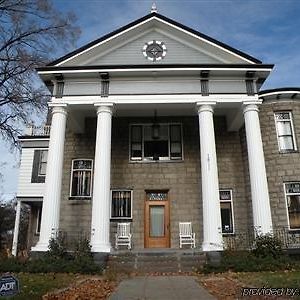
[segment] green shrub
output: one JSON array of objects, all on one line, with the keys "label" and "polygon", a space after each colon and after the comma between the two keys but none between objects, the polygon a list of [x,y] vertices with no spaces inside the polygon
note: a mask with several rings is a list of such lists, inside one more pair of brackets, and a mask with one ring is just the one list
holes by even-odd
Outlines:
[{"label": "green shrub", "polygon": [[264,257],[260,256],[256,256],[251,252],[246,251],[234,252],[227,253],[229,252],[224,251],[222,255],[221,261],[219,265],[215,266],[216,265],[206,264],[203,269],[203,272],[207,273],[216,272],[216,273],[229,271],[240,272],[253,272],[268,271],[285,270],[300,269],[300,260],[294,260],[287,256],[283,255],[276,258],[269,256]]},{"label": "green shrub", "polygon": [[75,246],[75,250],[74,255],[75,259],[88,258],[93,258],[91,250],[91,246],[89,240],[85,238],[82,238],[78,240]]},{"label": "green shrub", "polygon": [[66,258],[68,255],[65,239],[62,235],[60,235],[56,238],[51,238],[49,241],[49,247],[48,245],[49,250],[47,252],[47,256],[52,258],[55,259]]},{"label": "green shrub", "polygon": [[72,253],[67,252],[63,239],[52,239],[49,244],[49,251],[43,256],[35,259],[31,258],[24,263],[16,258],[0,258],[0,272],[15,272],[44,273],[71,273],[94,274],[99,273],[102,271],[98,265],[94,262],[89,241],[85,239],[78,240],[75,249],[77,250]]},{"label": "green shrub", "polygon": [[20,272],[24,271],[25,267],[25,263],[21,261],[14,257],[9,257],[11,258],[5,257],[1,257],[0,262],[0,272]]},{"label": "green shrub", "polygon": [[264,258],[268,257],[279,258],[283,253],[282,247],[283,247],[282,243],[277,237],[267,234],[269,235],[263,235],[256,237],[255,241],[254,242],[254,248],[252,251],[255,256]]}]

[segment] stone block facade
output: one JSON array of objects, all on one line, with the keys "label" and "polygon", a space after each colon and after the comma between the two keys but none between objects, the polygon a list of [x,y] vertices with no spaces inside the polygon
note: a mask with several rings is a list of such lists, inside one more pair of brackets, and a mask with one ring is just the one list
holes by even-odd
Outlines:
[{"label": "stone block facade", "polygon": [[[147,118],[113,117],[112,138],[111,189],[128,189],[133,191],[133,205],[131,227],[133,238],[133,247],[137,249],[144,248],[144,226],[145,202],[146,190],[168,190],[170,205],[170,248],[179,248],[179,222],[191,221],[196,235],[196,245],[200,246],[203,239],[202,216],[201,181],[201,169],[199,147],[199,132],[198,117],[159,118],[159,122],[182,123],[183,135],[183,160],[172,162],[130,162],[129,157],[129,125],[133,123],[149,123],[153,119]],[[268,182],[273,225],[275,229],[288,226],[288,219],[286,201],[283,186],[285,182],[300,181],[300,168],[298,164],[300,157],[299,151],[288,153],[280,153],[277,140],[274,116],[275,111],[292,111],[296,142],[300,140],[300,104],[293,100],[280,101],[265,101],[260,107],[260,121]],[[225,117],[215,115],[214,120],[219,180],[219,189],[232,189],[234,224],[235,233],[250,232],[253,228],[252,209],[246,137],[244,126],[237,132],[228,132]],[[90,233],[92,208],[91,199],[75,200],[70,198],[70,188],[72,159],[94,159],[96,126],[96,118],[87,118],[84,134],[75,134],[71,130],[67,130],[66,134],[64,156],[63,179],[61,199],[60,230],[71,236],[80,232],[89,237]],[[36,233],[37,209],[32,209],[32,214],[28,239],[29,245],[34,245],[39,237]],[[111,220],[110,239],[113,247],[118,220]]]},{"label": "stone block facade", "polygon": [[294,181],[300,182],[300,167],[299,163],[300,159],[300,155],[298,150],[290,153],[283,153],[279,151],[276,133],[275,121],[273,112],[288,111],[292,112],[293,121],[296,144],[300,141],[300,103],[296,101],[281,99],[278,101],[265,101],[261,107],[260,114],[261,128],[264,150],[265,157],[271,208],[273,224],[274,228],[287,227],[288,225],[288,221],[287,208],[284,190],[284,183]]},{"label": "stone block facade", "polygon": [[[196,235],[196,244],[200,246],[203,238],[202,221],[201,172],[199,146],[199,130],[198,117],[186,117],[162,118],[157,121],[161,122],[182,123],[183,133],[183,160],[171,162],[129,162],[129,124],[134,123],[143,123],[152,122],[152,119],[142,118],[113,118],[112,137],[111,184],[111,189],[128,189],[133,190],[133,201],[132,222],[133,246],[138,249],[144,248],[144,215],[146,190],[168,190],[170,205],[170,222],[171,248],[179,248],[179,222],[191,221]],[[236,231],[246,231],[251,225],[249,198],[247,194],[246,184],[243,143],[239,132],[227,132],[225,117],[215,117],[214,121],[216,136],[216,143],[220,189],[232,189],[233,199],[234,224]],[[65,144],[63,184],[61,204],[60,229],[71,234],[80,231],[89,233],[91,224],[91,199],[73,200],[69,199],[70,193],[70,183],[72,159],[81,158],[94,159],[96,119],[86,119],[86,129],[84,134],[75,134],[67,130]],[[114,237],[116,230],[117,221],[111,220],[111,244],[114,245]]]}]

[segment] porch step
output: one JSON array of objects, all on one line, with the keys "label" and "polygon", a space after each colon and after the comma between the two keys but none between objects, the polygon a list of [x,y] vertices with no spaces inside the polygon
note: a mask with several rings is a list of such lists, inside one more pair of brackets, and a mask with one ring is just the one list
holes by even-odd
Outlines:
[{"label": "porch step", "polygon": [[206,261],[206,255],[202,252],[198,250],[171,250],[167,249],[162,250],[152,250],[130,251],[119,251],[110,254],[108,258],[107,270],[110,270],[118,272],[133,272],[146,273],[157,272],[161,273],[174,272],[191,272],[196,271],[202,268]]}]

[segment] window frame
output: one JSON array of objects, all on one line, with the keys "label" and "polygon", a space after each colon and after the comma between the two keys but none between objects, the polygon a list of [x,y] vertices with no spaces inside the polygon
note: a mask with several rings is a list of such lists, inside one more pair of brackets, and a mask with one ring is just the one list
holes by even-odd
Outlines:
[{"label": "window frame", "polygon": [[38,207],[37,212],[37,216],[35,230],[35,235],[40,235],[41,225],[42,209],[42,207]]},{"label": "window frame", "polygon": [[[123,220],[132,220],[133,218],[132,214],[133,212],[133,190],[131,189],[111,189],[110,198],[110,220],[114,221]],[[113,217],[112,214],[112,210],[113,196],[113,192],[130,192],[130,200],[131,204],[130,217]]]},{"label": "window frame", "polygon": [[[296,139],[294,126],[293,122],[293,118],[292,111],[288,110],[283,110],[285,111],[274,111],[274,119],[275,123],[276,135],[278,147],[280,153],[290,153],[298,151]],[[293,149],[281,149],[280,144],[279,138],[281,137],[279,135],[277,123],[282,122],[284,122],[285,121],[289,121],[291,126],[292,136],[291,134],[293,145]],[[289,119],[287,120],[283,120],[283,121],[279,120],[276,119],[276,115],[281,113],[288,113],[289,115]],[[288,136],[290,136],[289,134]]]},{"label": "window frame", "polygon": [[[77,159],[72,159],[71,164],[70,185],[69,194],[69,198],[72,199],[90,199],[92,198],[93,184],[93,167],[94,160],[89,158],[75,158]],[[74,167],[73,169],[74,163],[74,161],[79,161],[77,160],[91,161],[91,169],[75,169],[75,171],[80,170],[86,171],[90,171],[91,173],[91,178],[90,191],[89,196],[73,196],[72,193],[73,177]]]},{"label": "window frame", "polygon": [[[45,183],[46,173],[45,175],[41,175],[39,174],[40,166],[41,152],[45,151],[49,152],[49,149],[47,148],[34,148],[33,152],[31,176],[31,183],[34,184],[39,183],[37,184],[44,183]],[[47,156],[47,161],[45,162],[47,166],[48,160],[48,153]]]},{"label": "window frame", "polygon": [[[221,220],[221,225],[222,235],[234,235],[235,233],[235,226],[234,215],[233,198],[233,189],[231,188],[228,188],[224,189],[219,189],[219,195],[220,211],[221,214],[221,203],[230,203],[231,205],[231,209],[232,227],[232,232],[223,232],[222,219]],[[229,191],[230,193],[230,200],[221,200],[220,197],[220,192],[222,192],[223,191]]]},{"label": "window frame", "polygon": [[[167,126],[168,128],[168,157],[166,158],[157,160],[145,158],[144,151],[144,145],[145,141],[144,132],[144,128],[147,126],[151,126],[154,124],[152,123],[149,122],[145,123],[133,123],[129,124],[129,162],[132,163],[137,163],[135,162],[143,163],[147,163],[168,162],[180,162],[184,160],[183,133],[183,128],[182,123],[178,122],[164,122],[166,123],[161,122],[157,123],[161,126]],[[171,142],[170,127],[171,125],[175,125],[180,126],[181,144],[181,157],[179,158],[171,158]],[[132,127],[135,126],[141,126],[142,130],[142,134],[141,141],[142,145],[141,146],[142,155],[141,158],[135,158],[131,156],[132,150]]]},{"label": "window frame", "polygon": [[291,231],[295,231],[299,232],[300,230],[300,225],[299,228],[291,228],[290,225],[289,213],[288,209],[288,205],[287,196],[292,195],[299,195],[300,197],[300,192],[298,193],[287,193],[286,188],[286,184],[300,184],[300,181],[293,181],[289,182],[285,182],[283,183],[284,193],[285,202],[286,210],[287,220],[288,230]]},{"label": "window frame", "polygon": [[[40,172],[41,168],[42,163],[43,164],[47,165],[46,166],[47,169],[48,155],[48,150],[40,150],[39,155],[39,161],[37,175],[40,177],[45,177],[46,175],[46,168],[45,170],[45,174],[41,174]],[[46,161],[42,161],[42,154],[43,152],[47,152],[47,157]]]}]

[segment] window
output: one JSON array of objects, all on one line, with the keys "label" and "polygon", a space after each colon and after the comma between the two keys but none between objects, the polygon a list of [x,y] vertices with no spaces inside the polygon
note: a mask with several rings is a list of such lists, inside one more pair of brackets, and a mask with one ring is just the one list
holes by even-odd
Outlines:
[{"label": "window", "polygon": [[294,131],[291,112],[285,111],[287,112],[276,112],[275,115],[276,129],[278,142],[279,150],[283,152],[287,152],[297,150],[295,139]]},{"label": "window", "polygon": [[292,183],[286,183],[284,184],[285,188],[285,194],[287,206],[287,210],[289,223],[289,228],[292,229],[300,229],[300,182],[296,182]]},{"label": "window", "polygon": [[89,159],[76,159],[72,161],[72,164],[71,186],[70,196],[73,197],[91,197],[92,178],[92,174],[93,160]]},{"label": "window", "polygon": [[32,175],[31,182],[34,183],[44,183],[45,181],[46,172],[47,160],[48,150],[34,150],[33,165],[32,171]]},{"label": "window", "polygon": [[131,219],[132,217],[132,191],[130,190],[113,190],[111,196],[111,218],[114,219]]},{"label": "window", "polygon": [[130,134],[131,138],[130,147],[130,159],[133,161],[147,161],[170,160],[182,160],[182,129],[180,124],[144,124],[142,125],[131,125],[130,130],[131,130]]},{"label": "window", "polygon": [[38,175],[40,176],[44,176],[46,175],[46,171],[47,161],[48,151],[40,151],[39,166],[38,171]]},{"label": "window", "polygon": [[40,233],[41,223],[42,207],[40,207],[37,209],[37,213],[36,226],[36,234],[39,235]]},{"label": "window", "polygon": [[232,190],[221,190],[220,189],[219,194],[221,210],[222,233],[234,233],[233,213],[232,204]]}]

